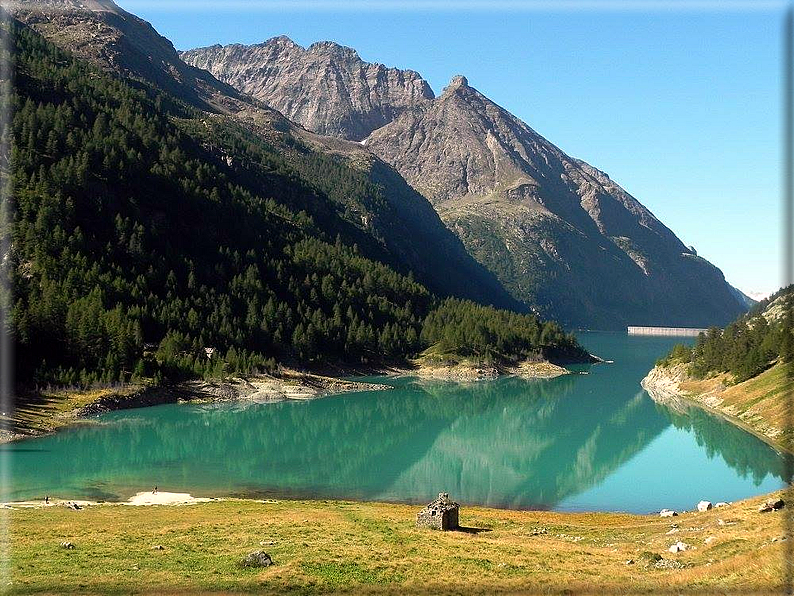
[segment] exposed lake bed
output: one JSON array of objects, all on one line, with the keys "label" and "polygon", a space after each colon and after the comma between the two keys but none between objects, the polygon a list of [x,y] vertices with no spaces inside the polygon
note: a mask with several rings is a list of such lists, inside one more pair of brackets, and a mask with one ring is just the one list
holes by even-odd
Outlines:
[{"label": "exposed lake bed", "polygon": [[233,496],[372,500],[421,503],[443,490],[465,503],[504,508],[648,512],[664,508],[691,509],[701,499],[733,501],[781,488],[784,463],[780,454],[753,435],[701,410],[677,411],[654,403],[638,384],[657,358],[673,345],[675,338],[642,338],[613,334],[585,333],[580,339],[592,351],[615,363],[571,368],[589,375],[566,375],[546,380],[509,377],[466,383],[388,376],[361,378],[358,382],[392,385],[394,390],[350,393],[319,400],[264,403],[250,400],[216,403],[167,405],[106,413],[83,425],[5,446],[14,478],[1,497],[5,501],[41,498],[46,494],[64,498],[121,501],[150,486],[202,496]]}]

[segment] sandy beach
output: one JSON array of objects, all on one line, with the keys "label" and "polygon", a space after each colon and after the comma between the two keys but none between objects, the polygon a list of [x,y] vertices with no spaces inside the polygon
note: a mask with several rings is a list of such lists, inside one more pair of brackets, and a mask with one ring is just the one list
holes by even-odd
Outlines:
[{"label": "sandy beach", "polygon": [[31,500],[2,503],[2,508],[24,508],[69,507],[74,503],[80,508],[103,504],[142,506],[157,505],[183,505],[215,501],[220,500],[214,498],[194,497],[188,493],[180,493],[163,491],[153,492],[149,490],[137,493],[126,501],[112,503],[87,500],[70,500],[50,499],[48,504],[41,500]]}]

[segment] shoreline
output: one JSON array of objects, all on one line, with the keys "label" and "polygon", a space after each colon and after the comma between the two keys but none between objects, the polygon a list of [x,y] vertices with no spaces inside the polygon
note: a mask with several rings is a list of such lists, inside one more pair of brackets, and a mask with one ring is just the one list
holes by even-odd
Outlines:
[{"label": "shoreline", "polygon": [[540,380],[551,379],[561,376],[582,373],[576,373],[549,361],[525,361],[514,364],[487,364],[466,360],[434,361],[428,358],[420,358],[415,361],[416,368],[407,374],[420,378],[463,383],[493,380],[506,376],[515,376],[527,380],[536,379]]},{"label": "shoreline", "polygon": [[[124,500],[105,500],[56,498],[50,497],[49,502],[39,499],[29,499],[0,502],[0,509],[39,509],[62,508],[78,510],[88,507],[139,507],[162,506],[170,507],[211,503],[234,502],[255,504],[322,503],[340,503],[387,506],[398,508],[408,507],[420,509],[424,506],[422,502],[350,498],[344,497],[318,497],[294,495],[263,497],[239,496],[194,496],[191,492],[157,491],[139,491]],[[517,508],[464,502],[463,507],[481,509],[496,512],[564,516],[629,516],[641,518],[660,518],[660,510],[653,509],[646,512],[635,512],[623,510],[570,510],[536,507]],[[717,508],[726,513],[730,511],[729,507],[749,502],[768,499],[775,495],[786,494],[787,490],[784,486],[767,493],[755,494],[734,502],[730,502]],[[676,517],[694,515],[704,512],[697,509],[697,504],[693,503],[693,509],[676,509]]]},{"label": "shoreline", "polygon": [[[0,445],[47,435],[107,412],[169,404],[190,403],[229,403],[238,402],[269,403],[310,400],[349,393],[391,390],[393,385],[346,379],[353,376],[414,377],[419,379],[461,383],[494,380],[503,376],[516,376],[526,379],[549,379],[568,374],[578,374],[546,361],[538,362],[526,362],[508,366],[500,365],[486,366],[470,362],[459,362],[452,365],[435,365],[419,361],[412,361],[406,365],[394,366],[341,366],[325,365],[308,371],[286,368],[277,376],[265,374],[235,377],[223,380],[192,380],[156,386],[141,384],[130,384],[115,388],[79,390],[56,390],[51,393],[36,395],[30,400],[35,404],[25,409],[34,411],[32,423],[28,423],[24,431],[7,429],[25,426],[21,421],[13,417],[4,417],[5,428],[0,429]],[[47,411],[47,404],[55,404],[62,409],[53,413]],[[36,405],[41,405],[41,415],[35,416]]]},{"label": "shoreline", "polygon": [[719,417],[758,438],[781,454],[794,454],[794,446],[786,445],[782,439],[784,431],[765,424],[763,425],[754,420],[755,424],[741,418],[734,409],[723,404],[721,395],[727,388],[719,382],[714,382],[714,387],[707,391],[701,392],[686,391],[681,385],[693,381],[686,372],[686,364],[676,364],[668,367],[655,366],[640,382],[641,386],[649,395],[653,401],[679,411],[688,407],[695,407]]},{"label": "shoreline", "polygon": [[[0,445],[51,434],[59,430],[107,412],[169,404],[192,403],[227,403],[249,401],[255,403],[273,403],[290,400],[299,401],[321,398],[325,396],[367,391],[380,391],[392,389],[390,385],[349,380],[285,368],[280,376],[266,375],[253,375],[245,377],[234,377],[221,381],[192,380],[174,384],[155,386],[140,384],[131,384],[117,388],[77,391],[62,390],[33,397],[34,406],[28,406],[29,411],[40,405],[42,412],[25,431],[0,430]],[[47,405],[55,403],[62,409],[54,413],[46,412]],[[5,426],[21,425],[21,421],[6,417]],[[393,373],[394,369],[382,369],[386,375]]]}]

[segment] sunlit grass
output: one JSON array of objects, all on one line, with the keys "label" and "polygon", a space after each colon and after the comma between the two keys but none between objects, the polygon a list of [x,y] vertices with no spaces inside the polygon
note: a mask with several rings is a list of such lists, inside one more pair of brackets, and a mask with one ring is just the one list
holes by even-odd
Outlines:
[{"label": "sunlit grass", "polygon": [[[435,593],[489,594],[498,591],[541,591],[552,593],[574,590],[635,592],[752,591],[768,592],[780,587],[783,512],[757,513],[758,498],[703,513],[691,513],[672,518],[621,514],[526,512],[463,507],[461,521],[468,531],[443,533],[413,527],[417,507],[374,503],[292,501],[268,502],[230,500],[183,506],[134,507],[119,505],[90,506],[78,512],[59,507],[12,510],[12,593],[98,593],[239,592],[312,594],[342,590],[352,593]],[[264,569],[244,569],[238,564],[245,554],[262,548],[272,556],[275,565]],[[655,569],[645,552],[682,562],[683,569]],[[676,554],[668,553],[668,547],[679,539],[695,548]],[[75,543],[75,550],[60,548],[62,540]]]}]

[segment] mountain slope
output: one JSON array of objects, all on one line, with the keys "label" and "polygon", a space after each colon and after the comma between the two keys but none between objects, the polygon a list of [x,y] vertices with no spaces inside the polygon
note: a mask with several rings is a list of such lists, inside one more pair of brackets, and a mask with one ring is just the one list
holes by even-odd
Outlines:
[{"label": "mountain slope", "polygon": [[[278,112],[242,94],[205,71],[185,64],[179,57],[170,41],[158,34],[150,24],[123,10],[109,0],[37,0],[19,4],[15,9],[14,16],[64,49],[130,81],[140,81],[145,87],[160,89],[199,109],[245,123],[251,135],[272,146],[280,148],[294,167],[331,201],[335,217],[342,217],[348,229],[346,239],[358,244],[364,255],[387,263],[405,273],[410,271],[433,292],[461,297],[496,306],[520,309],[521,305],[507,293],[495,277],[468,254],[458,238],[447,229],[427,201],[412,188],[391,168],[359,144],[317,135],[295,125]],[[310,201],[300,207],[320,220],[329,219],[328,203]],[[340,185],[329,171],[345,178],[347,183]]]},{"label": "mountain slope", "polygon": [[[466,77],[457,76],[440,97],[401,95],[392,120],[374,131],[361,142],[395,168],[432,203],[447,225],[461,238],[470,253],[495,274],[515,298],[570,325],[617,329],[628,324],[700,326],[725,323],[746,309],[717,268],[695,254],[641,204],[600,171],[579,160],[570,157],[519,120],[468,85]],[[353,51],[329,43],[315,44],[306,50],[292,48],[287,61],[274,48],[289,43],[283,37],[255,46],[215,46],[181,53],[188,63],[209,68],[214,76],[284,111],[286,115],[307,126],[333,132],[328,112],[295,102],[323,85],[327,94],[331,88],[319,78],[317,64],[334,64],[334,72],[346,72],[334,80],[338,95],[331,103],[344,110],[344,97],[361,97],[368,90],[344,85],[356,73],[368,68]],[[350,138],[348,130],[337,129],[335,135]],[[343,116],[353,120],[357,113],[349,108]]]},{"label": "mountain slope", "polygon": [[[373,217],[388,218],[390,205],[361,173],[327,154],[315,153],[291,136],[271,145],[249,130],[248,123],[199,111],[156,89],[106,74],[58,49],[29,28],[14,21],[0,33],[14,61],[13,120],[11,131],[0,131],[13,141],[15,206],[10,253],[5,256],[14,289],[13,327],[18,381],[24,385],[88,385],[148,377],[170,380],[199,375],[214,376],[274,368],[276,362],[367,362],[402,361],[430,345],[420,337],[429,314],[454,308],[465,316],[470,310],[489,322],[485,329],[461,329],[451,320],[434,320],[433,327],[441,336],[471,338],[492,354],[504,345],[513,347],[509,355],[588,359],[588,354],[555,324],[539,322],[534,316],[500,312],[464,301],[440,302],[414,278],[368,257],[364,253],[392,256],[367,229],[354,226],[347,209],[367,208]],[[400,177],[389,168],[376,174]]]}]

